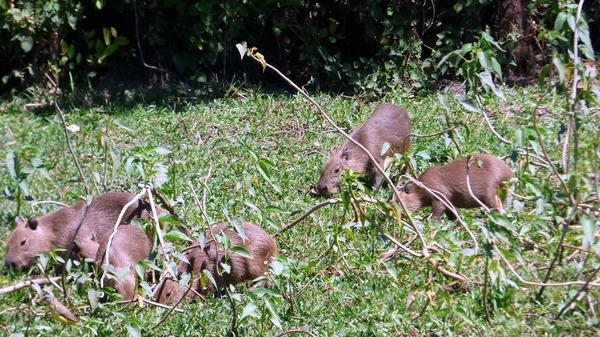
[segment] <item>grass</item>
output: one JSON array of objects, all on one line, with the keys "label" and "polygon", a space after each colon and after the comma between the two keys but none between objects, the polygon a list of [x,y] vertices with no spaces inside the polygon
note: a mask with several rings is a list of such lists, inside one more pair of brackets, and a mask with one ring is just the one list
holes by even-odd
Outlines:
[{"label": "grass", "polygon": [[[589,306],[598,306],[596,289],[558,320],[555,315],[579,287],[546,288],[543,298],[535,298],[539,288],[519,283],[497,256],[488,259],[491,282],[486,297],[491,322],[486,321],[482,286],[459,287],[422,261],[404,253],[386,266],[377,257],[393,246],[378,233],[374,221],[406,243],[412,235],[384,217],[376,207],[365,206],[369,222],[353,223],[351,214],[340,204],[320,209],[277,239],[282,270],[274,273],[276,283],[271,292],[252,292],[242,285],[234,292],[238,315],[255,305],[255,313],[239,321],[239,332],[245,336],[273,336],[284,330],[301,327],[319,336],[380,336],[417,334],[421,336],[520,335],[592,335],[598,332],[598,320]],[[174,110],[171,104],[124,106],[118,103],[86,109],[66,109],[68,123],[80,126],[80,132],[69,134],[94,194],[105,191],[139,191],[139,182],[157,183],[196,234],[206,227],[187,182],[202,192],[199,181],[207,177],[208,192],[206,210],[213,222],[225,221],[232,215],[257,223],[272,234],[321,200],[297,190],[316,182],[328,150],[343,141],[306,101],[297,96],[263,93],[256,89],[245,89],[244,97],[182,103]],[[28,288],[0,296],[0,324],[8,335],[124,335],[141,330],[144,336],[226,336],[229,330],[232,312],[226,296],[182,305],[183,313],[175,313],[154,329],[165,311],[151,306],[123,309],[108,302],[93,308],[76,309],[89,304],[90,291],[99,287],[93,278],[70,285],[74,312],[83,319],[82,327],[63,327],[48,318],[42,306],[32,303],[36,291]],[[560,207],[543,202],[549,199],[560,201],[560,188],[547,169],[507,161],[520,178],[515,191],[528,196],[544,195],[542,202],[510,200],[507,221],[499,231],[481,210],[460,211],[482,247],[493,233],[525,279],[539,281],[555,253],[560,234],[551,219],[560,220]],[[1,115],[0,156],[5,159],[12,150],[20,159],[22,167],[38,167],[24,178],[33,199],[72,203],[85,193],[67,149],[59,118],[50,110],[24,113],[10,111]],[[465,112],[454,99],[448,99],[448,113],[435,95],[416,97],[403,93],[390,94],[387,100],[405,107],[410,112],[414,133],[430,134],[458,124],[461,153],[484,152],[502,157],[511,155],[517,146],[501,143],[489,130],[480,115]],[[447,220],[436,222],[418,218],[429,243],[437,242],[450,252],[436,258],[448,267],[480,283],[485,279],[485,250],[472,257],[465,251],[474,247],[460,225]],[[486,103],[497,131],[514,143],[522,130],[530,130],[526,140],[535,148],[530,119],[543,89],[533,87],[507,89],[508,104],[488,96]],[[456,146],[442,136],[414,139],[410,157],[419,173],[431,165],[441,165],[458,156]],[[343,128],[350,131],[367,118],[379,102],[362,104],[352,99],[323,95],[316,98]],[[559,94],[545,95],[540,105],[549,112],[540,119],[552,159],[560,159],[560,134],[564,102]],[[598,261],[597,255],[580,254],[556,267],[551,280],[585,280]],[[0,240],[7,240],[19,204],[14,200],[2,199]],[[36,276],[39,270],[16,273],[0,266],[0,283],[2,287]],[[19,189],[5,162],[0,167],[0,181],[14,197]],[[56,206],[43,204],[33,208],[24,203],[19,213],[27,218],[53,210]],[[588,149],[593,143],[593,129],[581,128],[581,149]],[[582,232],[571,230],[566,241],[581,247]],[[538,243],[543,248],[531,251],[519,245],[522,237]],[[598,126],[598,115],[592,115],[583,122]],[[588,163],[594,156],[582,151],[582,163]],[[377,195],[384,199],[390,192],[387,188]],[[426,209],[415,214],[424,217],[430,212]],[[0,257],[5,255],[5,246],[0,245]],[[283,300],[284,289],[292,301]],[[105,156],[107,167],[104,185]]]}]

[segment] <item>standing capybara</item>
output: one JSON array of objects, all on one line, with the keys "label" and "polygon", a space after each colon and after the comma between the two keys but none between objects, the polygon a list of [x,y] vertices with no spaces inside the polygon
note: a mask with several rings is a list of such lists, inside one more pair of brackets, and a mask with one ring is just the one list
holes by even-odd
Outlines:
[{"label": "standing capybara", "polygon": [[[5,265],[16,269],[25,268],[31,266],[39,254],[46,253],[55,248],[67,248],[76,230],[84,215],[86,201],[82,200],[72,205],[61,208],[42,216],[26,220],[19,216],[16,219],[17,226],[8,238]],[[111,232],[123,207],[134,198],[135,194],[114,192],[95,196],[88,207],[87,214],[77,234],[76,241],[85,241],[91,236],[97,241],[101,241],[106,233]],[[145,200],[140,199],[128,208],[121,221],[126,222],[136,218],[147,218],[151,213],[150,203]],[[79,247],[81,257],[86,258],[95,258],[98,247]],[[157,213],[163,212],[157,207]]]},{"label": "standing capybara", "polygon": [[[220,289],[223,285],[236,284],[254,279],[265,274],[268,265],[277,254],[277,249],[274,238],[254,223],[243,222],[244,229],[247,239],[243,240],[235,231],[226,228],[230,225],[224,222],[210,227],[211,234],[205,231],[206,244],[203,250],[198,246],[185,251],[185,256],[190,263],[180,261],[177,266],[178,275],[184,272],[192,274],[192,289],[186,293],[189,300],[194,297],[196,292],[202,295],[213,294],[219,292],[208,279],[204,289],[198,279],[204,270],[209,271]],[[163,278],[157,287],[154,293],[155,300],[160,303],[172,302],[177,303],[186,292],[187,287],[180,287],[179,282],[170,278]],[[231,240],[233,246],[243,246],[253,257],[249,258],[230,252],[227,263],[231,266],[229,273],[219,273],[220,266],[226,259],[224,250],[213,240],[213,236],[224,234]]]},{"label": "standing capybara", "polygon": [[[467,157],[461,157],[443,166],[430,167],[417,180],[428,188],[439,192],[446,197],[455,208],[473,208],[482,207],[470,194],[467,183]],[[501,209],[501,203],[497,195],[497,189],[504,186],[504,183],[514,177],[513,171],[501,160],[493,156],[485,154],[472,154],[469,163],[468,179],[473,195],[489,208]],[[432,206],[433,219],[440,219],[444,212],[452,220],[456,216],[437,198],[433,196],[425,189],[410,182],[400,188],[400,196],[404,204],[409,211],[414,211],[427,206]]]},{"label": "standing capybara", "polygon": [[[406,110],[394,104],[382,104],[374,111],[372,116],[362,125],[349,135],[368,150],[379,164],[382,168],[386,157],[397,153],[402,154],[410,148],[410,140],[411,126],[409,117]],[[357,172],[367,172],[370,176],[370,182],[375,188],[379,188],[383,182],[384,176],[376,170],[366,153],[347,138],[340,148],[332,154],[322,168],[320,178],[316,186],[317,193],[322,195],[340,192],[340,175],[343,169],[347,168]],[[386,142],[390,144],[389,150],[382,154],[383,146]]]},{"label": "standing capybara", "polygon": [[115,287],[115,288],[125,301],[132,299],[135,292],[135,275],[134,264],[147,258],[151,254],[152,244],[146,233],[138,227],[134,225],[120,225],[110,245],[108,263],[104,262],[107,245],[110,237],[112,233],[109,233],[100,241],[95,260],[98,268],[105,264],[112,265],[116,270],[118,276],[123,268],[129,268],[130,272],[120,279],[114,280],[110,280],[107,284]]}]

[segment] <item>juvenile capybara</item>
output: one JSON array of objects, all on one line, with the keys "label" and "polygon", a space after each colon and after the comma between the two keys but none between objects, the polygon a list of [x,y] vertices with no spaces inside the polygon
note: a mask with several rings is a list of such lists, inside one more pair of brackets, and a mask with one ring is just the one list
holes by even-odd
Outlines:
[{"label": "juvenile capybara", "polygon": [[[430,167],[417,180],[430,189],[437,191],[444,195],[455,208],[475,208],[481,206],[470,194],[467,184],[467,157],[461,157],[443,166]],[[469,163],[469,183],[474,195],[485,205],[490,208],[501,209],[497,195],[497,189],[504,186],[504,183],[514,177],[513,171],[501,160],[493,156],[485,154],[472,154]],[[434,219],[440,219],[444,212],[452,220],[456,216],[438,199],[433,196],[425,189],[411,182],[400,188],[400,197],[408,210],[414,211],[427,206],[432,206],[432,214]]]},{"label": "juvenile capybara", "polygon": [[[230,224],[224,223],[215,225],[210,228],[212,235],[207,231],[205,232],[206,244],[204,248],[196,247],[186,251],[185,255],[190,263],[180,261],[177,266],[178,275],[184,272],[191,273],[193,280],[191,290],[187,292],[187,298],[190,299],[196,296],[195,292],[204,295],[216,294],[218,291],[209,279],[203,289],[198,279],[204,270],[210,271],[220,289],[223,285],[236,284],[254,279],[265,274],[268,265],[277,254],[277,249],[274,238],[254,223],[243,222],[244,229],[247,239],[243,240],[239,235],[232,230],[227,228]],[[181,287],[177,280],[170,278],[163,278],[157,287],[154,293],[155,300],[160,303],[172,302],[177,303],[186,292],[187,288]],[[252,254],[252,259],[230,252],[228,264],[232,267],[230,272],[219,275],[218,269],[225,260],[224,250],[220,247],[217,252],[218,245],[212,239],[214,235],[222,235],[223,233],[229,238],[234,246],[241,246],[245,248]]]},{"label": "juvenile capybara", "polygon": [[[349,135],[368,150],[379,164],[382,168],[386,156],[392,156],[397,153],[402,154],[410,148],[410,140],[411,126],[409,117],[406,110],[394,104],[382,104],[374,111],[372,116],[362,125]],[[340,175],[343,169],[348,168],[356,172],[369,173],[371,185],[377,188],[381,186],[384,176],[376,170],[366,153],[348,139],[342,145],[337,151],[333,152],[322,168],[320,178],[316,186],[317,193],[322,195],[340,192]],[[387,152],[382,153],[384,143],[389,143],[390,147]]]},{"label": "juvenile capybara", "polygon": [[135,292],[135,275],[134,264],[147,258],[150,254],[152,248],[152,244],[146,233],[138,227],[134,225],[120,225],[114,237],[110,246],[108,263],[104,261],[107,245],[110,237],[112,233],[109,233],[100,241],[95,260],[99,269],[104,264],[110,265],[116,269],[118,276],[123,268],[129,268],[130,272],[122,278],[117,280],[111,279],[107,284],[112,286],[116,289],[123,299],[128,300],[132,299]]},{"label": "juvenile capybara", "polygon": [[[17,226],[7,240],[7,250],[5,258],[5,265],[16,269],[25,268],[31,266],[39,254],[46,253],[55,248],[67,248],[84,214],[86,200],[82,200],[72,205],[61,208],[42,216],[26,220],[19,216],[15,218]],[[99,242],[106,234],[112,230],[123,207],[134,198],[135,194],[114,192],[95,196],[88,207],[87,214],[75,238],[78,242],[93,237]],[[126,210],[122,221],[127,222],[136,218],[147,218],[151,213],[150,203],[140,198]],[[95,258],[98,248],[80,247],[80,256],[84,258]],[[157,207],[157,213],[163,212]]]}]

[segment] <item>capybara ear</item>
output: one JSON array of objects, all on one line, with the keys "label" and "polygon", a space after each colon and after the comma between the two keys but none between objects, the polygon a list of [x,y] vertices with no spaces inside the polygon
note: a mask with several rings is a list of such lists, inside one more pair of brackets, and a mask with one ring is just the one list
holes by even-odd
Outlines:
[{"label": "capybara ear", "polygon": [[328,155],[329,153],[329,157],[330,156],[334,154],[335,152],[335,148],[331,147],[333,148],[330,148]]},{"label": "capybara ear", "polygon": [[28,227],[32,230],[36,230],[38,226],[38,221],[35,219],[29,219],[27,222],[26,227]]},{"label": "capybara ear", "polygon": [[401,191],[407,194],[408,194],[412,193],[413,189],[413,184],[410,182],[406,184],[401,188]]},{"label": "capybara ear", "polygon": [[26,225],[27,221],[22,217],[20,216],[16,216],[15,218],[15,222],[17,226],[19,226]]},{"label": "capybara ear", "polygon": [[341,156],[343,160],[349,161],[347,160],[349,160],[349,156],[350,152],[348,148],[344,149]]}]

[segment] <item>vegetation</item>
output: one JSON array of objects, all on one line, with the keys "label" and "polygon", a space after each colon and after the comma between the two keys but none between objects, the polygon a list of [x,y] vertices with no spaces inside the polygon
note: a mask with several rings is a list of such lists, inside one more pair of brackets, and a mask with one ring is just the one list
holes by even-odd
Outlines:
[{"label": "vegetation", "polygon": [[[556,35],[550,34],[556,17],[562,12],[573,10],[572,1],[543,0],[524,2],[520,0],[396,1],[369,0],[361,1],[338,1],[317,3],[302,0],[280,1],[264,0],[223,2],[218,0],[124,1],[98,0],[90,2],[51,0],[1,0],[0,8],[0,89],[5,95],[45,86],[46,74],[59,73],[57,84],[64,89],[87,88],[90,83],[114,95],[116,84],[126,88],[180,82],[193,87],[201,83],[243,78],[255,82],[260,79],[280,84],[273,76],[261,77],[257,69],[239,61],[235,45],[243,41],[259,48],[272,63],[307,88],[360,92],[380,96],[399,87],[435,89],[440,79],[454,76],[456,63],[439,62],[450,52],[460,48],[463,57],[473,49],[474,58],[479,44],[485,52],[486,41],[495,40],[501,48],[495,50],[497,65],[511,81],[531,80],[538,72],[539,66],[548,63],[555,54]],[[586,1],[582,15],[590,23],[591,43],[598,43],[598,2]]]}]

